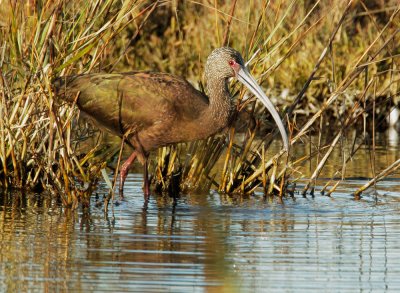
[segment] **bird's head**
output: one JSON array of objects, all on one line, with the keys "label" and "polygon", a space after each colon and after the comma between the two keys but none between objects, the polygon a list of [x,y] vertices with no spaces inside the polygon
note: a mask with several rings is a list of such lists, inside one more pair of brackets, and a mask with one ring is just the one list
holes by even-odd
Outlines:
[{"label": "bird's head", "polygon": [[207,60],[205,71],[207,79],[218,78],[226,79],[233,77],[237,78],[242,83],[258,98],[269,111],[274,119],[280,131],[285,149],[288,150],[289,146],[289,140],[283,123],[279,115],[274,106],[245,66],[245,62],[239,52],[229,47],[221,47],[212,51]]},{"label": "bird's head", "polygon": [[222,47],[216,49],[212,51],[207,60],[206,67],[206,75],[211,76],[218,76],[219,78],[223,78],[228,79],[226,78],[236,77],[238,73],[241,68],[245,68],[245,63],[240,53],[233,49],[229,47]]}]

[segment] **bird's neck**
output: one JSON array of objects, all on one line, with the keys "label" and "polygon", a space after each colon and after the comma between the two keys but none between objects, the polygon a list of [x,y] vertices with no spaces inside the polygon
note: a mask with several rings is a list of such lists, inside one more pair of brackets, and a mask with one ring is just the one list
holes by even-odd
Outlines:
[{"label": "bird's neck", "polygon": [[208,79],[207,85],[207,89],[209,100],[209,106],[206,115],[211,117],[207,120],[212,122],[213,126],[218,129],[218,131],[224,128],[228,125],[229,121],[233,108],[231,96],[228,87],[228,79]]}]

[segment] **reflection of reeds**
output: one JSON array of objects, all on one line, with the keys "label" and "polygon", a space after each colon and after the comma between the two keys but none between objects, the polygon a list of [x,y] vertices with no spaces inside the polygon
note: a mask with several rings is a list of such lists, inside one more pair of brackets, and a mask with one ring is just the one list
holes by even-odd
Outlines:
[{"label": "reflection of reeds", "polygon": [[[77,124],[77,111],[55,101],[50,82],[54,77],[85,72],[136,69],[153,69],[175,73],[198,79],[206,56],[212,48],[228,44],[242,51],[246,59],[251,59],[251,69],[271,97],[280,97],[281,92],[289,92],[283,99],[275,99],[291,133],[291,145],[310,143],[309,153],[301,156],[291,152],[288,157],[283,151],[269,158],[271,142],[275,134],[266,135],[270,130],[264,110],[251,98],[245,98],[245,92],[235,86],[238,111],[248,113],[241,126],[232,127],[223,134],[201,141],[160,149],[155,164],[153,178],[159,190],[207,190],[213,185],[223,193],[250,193],[261,186],[266,194],[284,194],[288,178],[294,181],[303,176],[301,168],[309,162],[311,175],[303,190],[304,195],[314,188],[317,179],[328,163],[332,153],[339,150],[343,161],[331,174],[332,178],[322,191],[330,195],[346,175],[346,165],[366,142],[369,134],[374,139],[374,130],[384,119],[389,107],[399,102],[399,51],[398,47],[399,5],[396,1],[388,1],[382,8],[379,1],[370,1],[367,7],[364,2],[346,1],[253,1],[251,6],[245,1],[227,1],[212,8],[207,2],[178,1],[171,4],[163,1],[74,1],[42,2],[38,1],[11,1],[3,4],[0,13],[0,160],[0,183],[2,187],[25,187],[40,191],[44,189],[57,193],[65,206],[76,206],[78,202],[87,200],[106,161],[117,154],[119,147],[109,146],[96,142],[82,150],[82,142],[92,134],[85,124]],[[397,164],[384,171],[376,170],[375,181],[396,170]],[[356,130],[351,147],[347,146],[346,139],[350,130]],[[370,161],[376,160],[373,147]],[[311,139],[315,134],[319,137],[316,143]],[[242,139],[236,139],[239,132]]]}]

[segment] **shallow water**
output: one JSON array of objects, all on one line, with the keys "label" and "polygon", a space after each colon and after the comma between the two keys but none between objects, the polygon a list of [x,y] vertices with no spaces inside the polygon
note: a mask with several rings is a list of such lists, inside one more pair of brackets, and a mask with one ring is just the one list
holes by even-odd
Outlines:
[{"label": "shallow water", "polygon": [[[358,201],[350,193],[367,181],[359,179],[344,181],[332,197],[322,196],[317,192],[315,197],[303,198],[299,192],[282,202],[277,199],[266,199],[260,194],[248,197],[230,197],[216,193],[182,196],[174,203],[172,199],[153,195],[146,204],[142,198],[142,174],[130,174],[126,186],[126,199],[115,206],[106,218],[101,206],[97,207],[95,198],[89,211],[76,213],[65,211],[52,201],[31,196],[8,200],[6,196],[0,196],[0,292],[62,292],[66,291],[87,292],[111,291],[116,292],[132,291],[141,292],[224,292],[324,291],[343,292],[366,291],[400,291],[400,176],[398,173],[377,185],[378,194],[368,192]],[[345,174],[350,177],[369,176],[364,168],[365,159],[361,154]],[[392,146],[379,149],[386,163],[398,158],[400,150]],[[320,190],[326,181],[319,180],[316,190]],[[302,182],[296,189],[301,190]]]}]

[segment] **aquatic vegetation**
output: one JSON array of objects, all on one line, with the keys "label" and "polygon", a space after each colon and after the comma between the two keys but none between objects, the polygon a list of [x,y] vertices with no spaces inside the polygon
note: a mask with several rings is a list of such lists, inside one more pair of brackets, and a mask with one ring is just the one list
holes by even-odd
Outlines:
[{"label": "aquatic vegetation", "polygon": [[86,203],[106,162],[97,160],[114,148],[105,148],[97,143],[83,153],[79,153],[79,145],[91,134],[88,127],[75,127],[78,113],[75,109],[61,105],[56,105],[51,86],[51,80],[56,76],[93,70],[100,65],[100,60],[106,56],[108,48],[124,27],[153,7],[127,2],[122,5],[117,1],[15,1],[2,4],[1,18],[3,22],[0,30],[1,50],[1,64],[0,151],[1,161],[0,178],[1,186],[5,188],[11,187],[26,188],[40,191],[44,189],[60,197],[64,205],[74,207],[80,202]]},{"label": "aquatic vegetation", "polygon": [[[106,144],[98,130],[80,118],[78,109],[56,102],[50,83],[57,76],[100,71],[156,70],[178,74],[200,83],[206,57],[213,48],[228,44],[235,48],[249,61],[249,68],[280,110],[291,136],[291,145],[309,144],[309,153],[301,154],[280,152],[276,154],[271,153],[271,143],[278,137],[275,130],[271,132],[270,118],[252,96],[237,84],[233,84],[239,120],[224,133],[206,140],[160,149],[153,161],[153,181],[159,191],[171,191],[215,188],[222,192],[248,194],[261,187],[266,194],[286,195],[287,183],[302,179],[304,167],[313,170],[302,194],[314,193],[313,186],[322,173],[332,178],[322,192],[330,195],[346,175],[346,166],[362,147],[371,148],[370,165],[375,166],[375,134],[384,129],[391,107],[399,105],[399,46],[400,6],[397,1],[367,1],[252,1],[250,6],[246,1],[214,1],[212,5],[207,1],[74,1],[10,1],[3,3],[0,13],[0,186],[4,189],[13,187],[50,192],[59,197],[65,206],[76,207],[80,202],[86,205],[101,176],[101,171],[121,154],[121,143]],[[396,157],[381,170],[371,167],[371,178],[378,180],[395,171],[400,165]],[[342,159],[335,169],[325,169],[332,152],[340,152]]]}]

